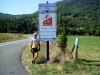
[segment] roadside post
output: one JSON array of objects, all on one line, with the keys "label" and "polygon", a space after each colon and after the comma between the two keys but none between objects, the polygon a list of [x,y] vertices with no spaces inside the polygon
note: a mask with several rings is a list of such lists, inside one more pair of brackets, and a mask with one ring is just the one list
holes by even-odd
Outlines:
[{"label": "roadside post", "polygon": [[56,8],[56,4],[52,3],[53,4],[49,4],[47,0],[47,3],[46,4],[44,3],[39,4],[39,35],[40,41],[46,41],[46,61],[50,60],[49,59],[49,41],[55,41],[56,39],[56,12],[55,14]]},{"label": "roadside post", "polygon": [[74,61],[78,59],[78,48],[79,42],[79,38],[76,38],[75,43],[75,47],[74,51],[73,58]]}]

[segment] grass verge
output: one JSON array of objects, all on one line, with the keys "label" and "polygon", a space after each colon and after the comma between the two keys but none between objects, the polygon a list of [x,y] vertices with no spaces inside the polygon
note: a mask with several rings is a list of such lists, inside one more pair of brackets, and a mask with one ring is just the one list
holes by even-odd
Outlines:
[{"label": "grass verge", "polygon": [[10,33],[0,33],[0,43],[5,42],[17,40],[24,39],[28,37],[23,34],[16,34],[12,33],[14,34]]},{"label": "grass verge", "polygon": [[[100,70],[99,72],[100,68],[100,42],[99,44],[100,37],[95,37],[83,36],[79,36],[80,40],[78,52],[78,59],[81,64],[79,65],[74,64],[74,63],[69,62],[65,60],[64,61],[63,55],[59,48],[56,47],[56,43],[54,42],[50,42],[50,61],[47,63],[45,63],[46,52],[45,49],[45,42],[41,42],[41,51],[39,52],[39,56],[36,62],[38,63],[36,64],[30,64],[31,60],[32,60],[32,56],[30,50],[30,46],[27,47],[24,51],[22,55],[22,62],[26,69],[29,71],[30,75],[100,75]],[[68,39],[68,44],[67,49],[68,47],[69,51],[71,50],[74,44],[75,40],[76,37],[74,36],[69,36]],[[54,61],[53,63],[48,63],[51,62]]]}]

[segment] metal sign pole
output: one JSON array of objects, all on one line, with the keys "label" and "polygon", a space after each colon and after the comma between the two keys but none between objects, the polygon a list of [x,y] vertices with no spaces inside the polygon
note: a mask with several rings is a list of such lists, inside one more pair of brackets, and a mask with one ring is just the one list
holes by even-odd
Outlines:
[{"label": "metal sign pole", "polygon": [[46,41],[46,61],[50,60],[49,59],[49,41]]},{"label": "metal sign pole", "polygon": [[[46,61],[50,60],[49,59],[49,41],[46,41]],[[47,10],[46,12],[48,13],[50,11]],[[48,5],[48,0],[47,3]]]}]

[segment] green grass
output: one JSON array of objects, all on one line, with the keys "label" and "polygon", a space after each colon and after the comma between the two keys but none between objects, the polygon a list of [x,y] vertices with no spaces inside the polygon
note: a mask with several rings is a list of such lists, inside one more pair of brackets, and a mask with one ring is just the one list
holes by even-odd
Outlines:
[{"label": "green grass", "polygon": [[[91,59],[89,60],[93,59],[91,60],[95,59],[93,60],[99,60],[100,58],[100,54],[99,56],[100,50],[100,40],[99,42],[100,38],[100,37],[94,37],[84,36],[82,37],[82,36],[78,38],[80,38],[79,45],[79,57],[83,59]],[[72,37],[68,37],[69,41],[68,42],[68,49],[72,50],[71,49],[73,46],[74,41],[75,43],[75,38],[77,37],[74,36]]]},{"label": "green grass", "polygon": [[[61,56],[62,56],[62,54],[60,50],[58,50],[60,49],[56,47],[55,43],[50,43],[50,58],[55,57],[55,56],[60,59],[60,62],[58,63],[45,63],[46,52],[45,49],[45,42],[41,42],[41,51],[39,52],[39,56],[36,62],[38,63],[36,64],[30,64],[30,62],[32,59],[32,58],[31,54],[29,50],[30,50],[30,49],[29,45],[24,51],[22,57],[22,61],[27,70],[29,71],[31,75],[100,75],[100,37],[96,37],[84,36],[79,36],[80,40],[79,42],[78,55],[78,59],[80,63],[80,65],[77,65],[73,63],[67,61],[63,61],[62,63],[62,59],[63,60]],[[74,44],[76,36],[68,36],[68,43],[67,47],[69,50],[70,52]]]},{"label": "green grass", "polygon": [[23,34],[18,34],[6,33],[0,33],[0,44],[2,42],[6,42],[11,41],[23,39],[27,38],[28,37]]}]

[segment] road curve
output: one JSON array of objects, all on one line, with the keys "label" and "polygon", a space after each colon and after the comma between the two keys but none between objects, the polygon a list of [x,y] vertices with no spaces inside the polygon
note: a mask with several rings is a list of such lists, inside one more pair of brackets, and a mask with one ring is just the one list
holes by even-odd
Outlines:
[{"label": "road curve", "polygon": [[15,41],[10,42],[0,43],[0,75],[29,75],[29,74],[25,69],[21,62],[21,55],[25,47],[29,44],[31,37],[30,37],[27,39]]}]

